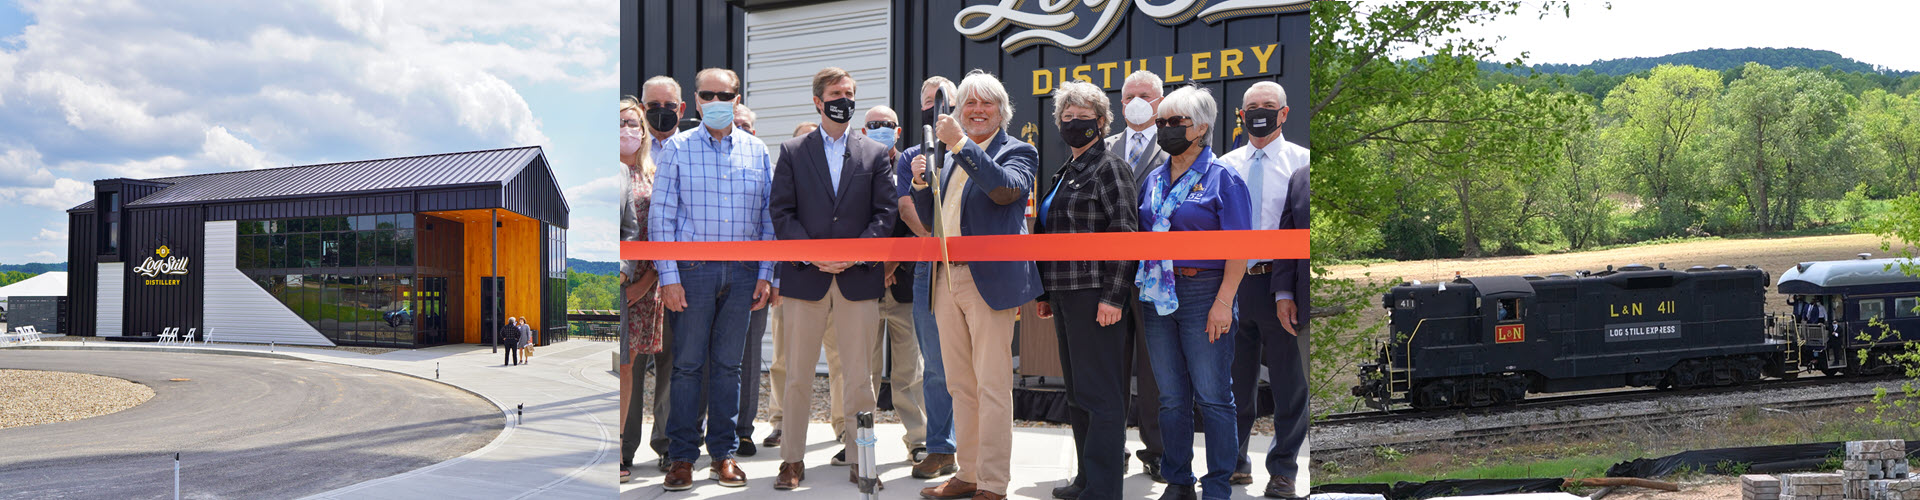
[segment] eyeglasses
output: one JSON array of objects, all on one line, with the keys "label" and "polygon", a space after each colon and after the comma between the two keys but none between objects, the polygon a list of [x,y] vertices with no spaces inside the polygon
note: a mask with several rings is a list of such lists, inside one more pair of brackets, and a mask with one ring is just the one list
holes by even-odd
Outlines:
[{"label": "eyeglasses", "polygon": [[643,103],[646,109],[661,109],[676,108],[679,103],[675,102],[666,102],[655,101]]},{"label": "eyeglasses", "polygon": [[898,128],[898,123],[891,121],[870,121],[866,123],[865,128],[871,130],[886,128]]},{"label": "eyeglasses", "polygon": [[1184,122],[1188,121],[1190,117],[1182,116],[1169,116],[1171,117],[1158,118],[1154,120],[1155,124],[1159,127],[1170,127],[1179,126]]},{"label": "eyeglasses", "polygon": [[622,119],[620,122],[621,128],[637,128],[641,126],[641,122],[637,120]]},{"label": "eyeglasses", "polygon": [[695,94],[701,99],[707,101],[715,101],[717,100],[724,101],[733,99],[740,94],[734,92],[723,91],[719,92],[711,91],[699,91]]}]

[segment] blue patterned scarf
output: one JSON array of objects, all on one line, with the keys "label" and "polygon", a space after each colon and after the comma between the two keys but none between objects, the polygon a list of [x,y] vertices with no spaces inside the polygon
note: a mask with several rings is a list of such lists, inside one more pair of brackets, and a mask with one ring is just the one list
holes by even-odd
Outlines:
[{"label": "blue patterned scarf", "polygon": [[[1152,220],[1146,221],[1153,232],[1165,232],[1170,230],[1172,214],[1193,189],[1202,175],[1193,168],[1199,166],[1201,161],[1209,160],[1204,152],[1175,184],[1171,190],[1162,190],[1167,181],[1165,176],[1151,176],[1147,201]],[[1175,291],[1175,276],[1172,260],[1148,260],[1143,262],[1136,275],[1135,285],[1139,288],[1141,300],[1153,305],[1157,314],[1164,316],[1172,313],[1180,307]]]}]

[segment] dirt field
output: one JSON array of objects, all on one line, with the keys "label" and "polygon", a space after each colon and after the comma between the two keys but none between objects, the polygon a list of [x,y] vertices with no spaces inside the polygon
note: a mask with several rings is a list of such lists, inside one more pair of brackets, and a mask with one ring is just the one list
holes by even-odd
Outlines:
[{"label": "dirt field", "polygon": [[[1466,276],[1505,275],[1545,275],[1583,270],[1600,271],[1611,265],[1618,267],[1630,264],[1658,265],[1664,263],[1670,268],[1684,269],[1696,265],[1711,267],[1722,264],[1740,267],[1751,264],[1766,270],[1776,280],[1782,272],[1803,261],[1853,259],[1858,253],[1872,253],[1876,258],[1893,256],[1881,250],[1881,238],[1868,234],[1771,239],[1722,239],[1622,248],[1592,252],[1513,257],[1410,261],[1368,265],[1337,266],[1330,269],[1333,278],[1363,278],[1368,274],[1379,280],[1393,279],[1430,281],[1453,278],[1455,270]],[[1769,293],[1769,312],[1784,312],[1788,309],[1783,298]],[[1371,316],[1385,317],[1376,308],[1369,312]]]}]

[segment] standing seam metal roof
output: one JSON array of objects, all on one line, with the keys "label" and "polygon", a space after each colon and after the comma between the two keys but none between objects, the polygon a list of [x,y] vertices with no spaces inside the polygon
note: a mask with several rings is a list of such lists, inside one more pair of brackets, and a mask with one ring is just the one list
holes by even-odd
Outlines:
[{"label": "standing seam metal roof", "polygon": [[[424,188],[491,183],[504,184],[544,154],[539,146],[513,148],[251,170],[148,179],[173,185],[126,205],[132,207],[356,192]],[[94,201],[89,201],[71,210],[91,209]]]}]

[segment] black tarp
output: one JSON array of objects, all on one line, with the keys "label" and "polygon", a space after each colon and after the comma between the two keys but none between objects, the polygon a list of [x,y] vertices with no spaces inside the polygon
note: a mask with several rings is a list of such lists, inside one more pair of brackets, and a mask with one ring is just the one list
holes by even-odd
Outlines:
[{"label": "black tarp", "polygon": [[[1616,464],[1608,469],[1607,476],[1655,479],[1669,475],[1683,468],[1695,472],[1729,475],[1739,471],[1750,473],[1770,473],[1813,470],[1832,457],[1844,455],[1845,441],[1816,443],[1711,449],[1688,451],[1657,458],[1642,458]],[[1906,447],[1909,457],[1915,456],[1919,450],[1910,442]]]},{"label": "black tarp", "polygon": [[1565,480],[1560,478],[1535,478],[1531,479],[1451,479],[1422,482],[1399,482],[1391,485],[1375,483],[1371,484],[1329,484],[1313,486],[1311,493],[1380,494],[1391,500],[1416,500],[1446,496],[1490,495],[1524,493],[1561,492]]}]

